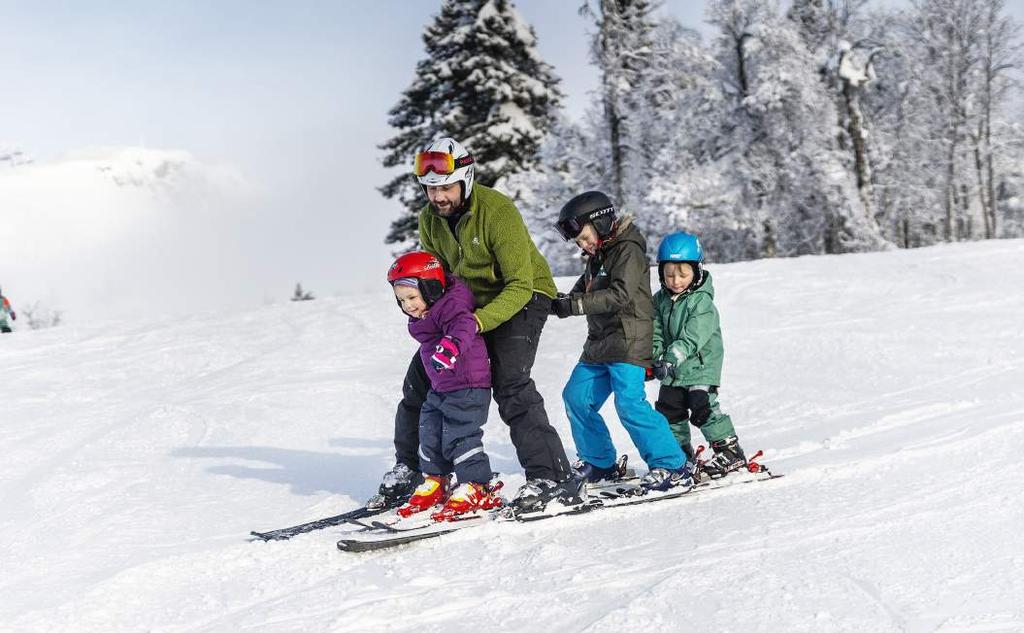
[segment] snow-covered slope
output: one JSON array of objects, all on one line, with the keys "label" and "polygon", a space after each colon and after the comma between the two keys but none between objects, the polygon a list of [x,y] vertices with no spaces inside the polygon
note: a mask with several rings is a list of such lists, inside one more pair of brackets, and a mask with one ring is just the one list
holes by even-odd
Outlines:
[{"label": "snow-covered slope", "polygon": [[[391,460],[391,424],[401,376],[414,347],[385,285],[373,296],[276,305],[248,313],[59,328],[0,337],[0,508],[0,631],[1024,631],[1024,465],[1024,241],[1003,241],[874,254],[765,261],[713,266],[727,349],[722,405],[733,417],[747,450],[765,449],[765,461],[788,476],[775,482],[724,490],[688,499],[522,525],[491,525],[390,551],[358,555],[336,551],[336,532],[326,531],[279,543],[247,542],[246,534],[352,508],[368,495]],[[535,375],[554,423],[572,445],[559,394],[586,334],[582,319],[552,320],[545,331]],[[511,488],[523,481],[506,431],[493,408],[484,441]],[[608,408],[618,448],[638,458]]]}]

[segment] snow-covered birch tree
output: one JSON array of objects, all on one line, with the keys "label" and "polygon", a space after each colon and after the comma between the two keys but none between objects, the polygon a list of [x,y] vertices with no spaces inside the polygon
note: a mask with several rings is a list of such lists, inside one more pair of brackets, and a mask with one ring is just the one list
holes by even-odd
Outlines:
[{"label": "snow-covered birch tree", "polygon": [[382,164],[401,170],[381,191],[386,198],[399,200],[404,210],[393,224],[385,241],[398,244],[403,250],[417,245],[417,213],[424,203],[422,192],[410,172],[414,153],[438,136],[449,135],[460,140],[476,159],[476,182],[492,186],[498,179],[536,166],[539,147],[555,119],[561,95],[553,69],[539,56],[535,32],[508,0],[444,0],[439,13],[423,34],[427,56],[417,63],[414,79],[390,114],[389,122],[398,133],[379,147],[386,152]]}]

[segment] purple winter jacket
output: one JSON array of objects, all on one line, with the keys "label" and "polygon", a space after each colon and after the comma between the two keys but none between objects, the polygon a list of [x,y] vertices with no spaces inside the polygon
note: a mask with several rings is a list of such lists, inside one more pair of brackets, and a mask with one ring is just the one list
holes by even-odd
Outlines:
[{"label": "purple winter jacket", "polygon": [[[473,295],[467,286],[457,278],[449,274],[446,278],[446,289],[443,295],[431,306],[427,315],[422,319],[410,317],[408,327],[410,333],[420,344],[420,356],[434,392],[443,393],[472,388],[491,388],[490,364],[485,342],[477,330],[477,323],[473,315],[475,305]],[[440,339],[447,335],[457,339],[460,352],[453,370],[435,371],[430,360]]]}]

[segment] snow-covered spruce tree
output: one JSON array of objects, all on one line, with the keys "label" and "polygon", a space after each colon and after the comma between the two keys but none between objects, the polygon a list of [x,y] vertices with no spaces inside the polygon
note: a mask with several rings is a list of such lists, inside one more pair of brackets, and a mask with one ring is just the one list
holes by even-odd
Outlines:
[{"label": "snow-covered spruce tree", "polygon": [[314,300],[315,298],[314,294],[310,291],[304,290],[300,283],[297,283],[290,300],[294,302],[299,301],[305,301]]},{"label": "snow-covered spruce tree", "polygon": [[538,148],[553,121],[561,96],[553,69],[537,54],[535,33],[508,0],[444,0],[439,13],[423,34],[427,56],[417,63],[414,80],[390,113],[389,124],[399,132],[379,147],[386,152],[382,163],[387,167],[398,167],[401,172],[380,190],[385,197],[398,200],[404,207],[401,217],[394,221],[385,242],[400,245],[399,251],[416,247],[418,240],[416,215],[424,202],[420,188],[410,173],[414,154],[434,138],[447,134],[460,140],[476,159],[476,182],[490,186],[502,177],[535,167]]}]

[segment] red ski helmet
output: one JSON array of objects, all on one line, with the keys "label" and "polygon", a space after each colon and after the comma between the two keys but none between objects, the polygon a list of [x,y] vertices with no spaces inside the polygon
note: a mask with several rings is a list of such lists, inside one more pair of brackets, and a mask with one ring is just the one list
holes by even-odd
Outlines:
[{"label": "red ski helmet", "polygon": [[400,256],[390,267],[387,277],[389,283],[394,285],[396,281],[405,278],[415,278],[420,292],[428,306],[433,305],[444,293],[446,286],[445,273],[441,262],[428,252],[415,251]]}]

